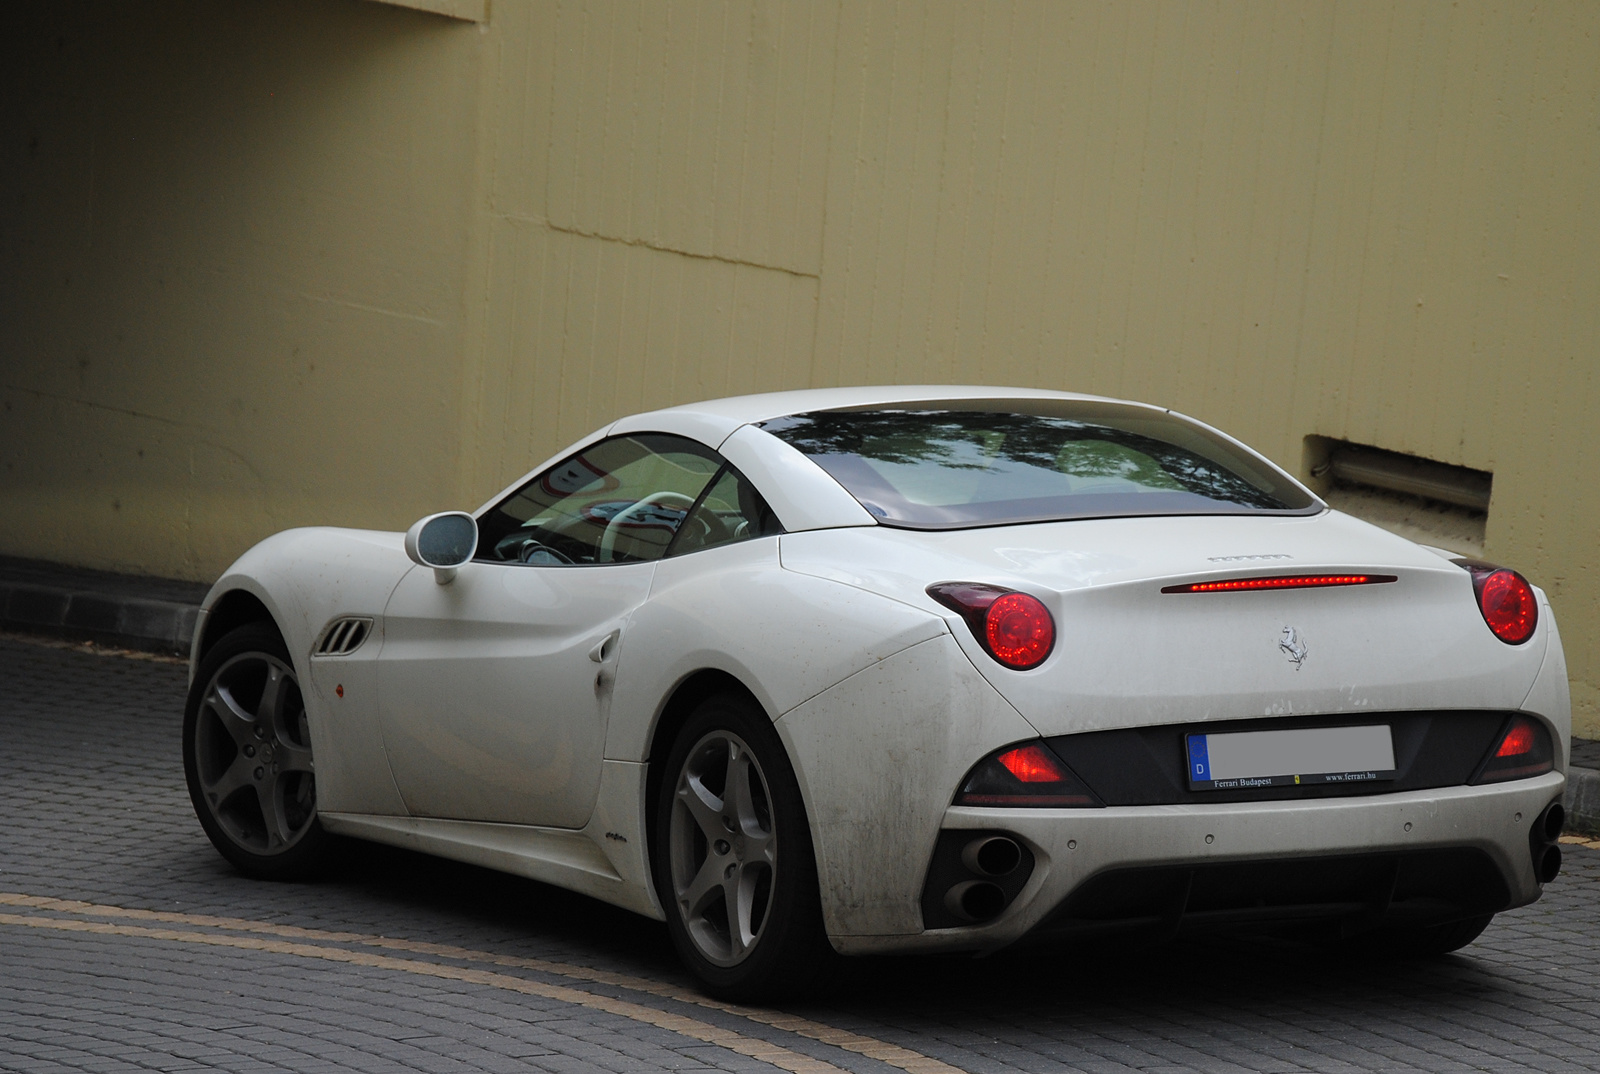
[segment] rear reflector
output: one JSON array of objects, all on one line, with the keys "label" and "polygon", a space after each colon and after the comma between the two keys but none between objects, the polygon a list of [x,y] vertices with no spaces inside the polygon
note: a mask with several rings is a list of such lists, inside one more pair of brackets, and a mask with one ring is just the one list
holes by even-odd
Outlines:
[{"label": "rear reflector", "polygon": [[1397,580],[1397,576],[1368,574],[1327,574],[1321,575],[1267,576],[1250,577],[1163,587],[1161,593],[1203,593],[1236,591],[1334,587],[1389,583]]},{"label": "rear reflector", "polygon": [[1035,741],[998,750],[984,758],[967,774],[955,798],[955,805],[991,807],[1101,807],[1102,803],[1089,788],[1043,742]]},{"label": "rear reflector", "polygon": [[997,759],[1013,776],[1023,783],[1046,783],[1061,782],[1069,778],[1062,764],[1040,742],[1003,752]]},{"label": "rear reflector", "polygon": [[1495,754],[1496,758],[1521,757],[1532,752],[1535,748],[1536,736],[1536,729],[1525,717],[1514,722],[1511,728],[1506,734]]},{"label": "rear reflector", "polygon": [[1479,784],[1525,778],[1542,774],[1553,770],[1554,751],[1552,739],[1543,723],[1527,715],[1517,714],[1510,719],[1499,741],[1472,783]]}]

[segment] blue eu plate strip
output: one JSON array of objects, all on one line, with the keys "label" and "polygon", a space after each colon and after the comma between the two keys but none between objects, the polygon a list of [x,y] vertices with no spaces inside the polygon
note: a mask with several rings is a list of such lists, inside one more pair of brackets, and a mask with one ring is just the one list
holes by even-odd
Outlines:
[{"label": "blue eu plate strip", "polygon": [[1190,766],[1189,778],[1192,783],[1210,782],[1209,763],[1207,744],[1207,735],[1187,735],[1187,742]]}]

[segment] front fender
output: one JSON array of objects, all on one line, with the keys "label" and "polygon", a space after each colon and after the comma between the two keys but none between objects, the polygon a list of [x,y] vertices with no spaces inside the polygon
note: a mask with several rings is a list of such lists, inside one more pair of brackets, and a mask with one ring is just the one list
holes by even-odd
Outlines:
[{"label": "front fender", "polygon": [[263,540],[241,555],[211,588],[202,604],[201,615],[206,618],[223,595],[240,590],[251,593],[267,607],[300,672],[306,671],[301,663],[324,625],[334,616],[343,614],[380,615],[395,585],[412,564],[404,553],[401,533],[321,527],[288,529]]},{"label": "front fender", "polygon": [[[205,597],[192,659],[197,663],[201,636],[212,611],[227,593],[248,592],[263,604],[283,638],[301,685],[316,759],[318,804],[324,810],[403,815],[404,807],[393,784],[383,749],[376,704],[375,662],[382,647],[382,611],[399,580],[413,565],[405,554],[400,533],[327,528],[305,528],[281,532],[258,543],[232,564]],[[348,656],[311,658],[311,651],[324,628],[337,616],[370,616],[375,625],[367,641]]]}]

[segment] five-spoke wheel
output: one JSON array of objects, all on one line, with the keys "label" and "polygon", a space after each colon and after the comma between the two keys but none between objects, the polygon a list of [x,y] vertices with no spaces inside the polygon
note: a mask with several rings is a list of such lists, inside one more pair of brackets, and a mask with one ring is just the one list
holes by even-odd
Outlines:
[{"label": "five-spoke wheel", "polygon": [[706,734],[691,749],[678,775],[670,822],[670,867],[676,904],[701,956],[720,966],[733,966],[752,953],[770,909],[777,855],[769,789],[759,762],[750,747],[731,731],[719,730]]},{"label": "five-spoke wheel", "polygon": [[252,624],[231,632],[206,654],[192,684],[185,715],[184,738],[185,769],[191,797],[201,824],[218,850],[239,868],[259,876],[283,878],[302,873],[315,862],[326,839],[317,820],[312,751],[305,705],[294,670],[280,636],[269,624]]},{"label": "five-spoke wheel", "polygon": [[657,797],[655,874],[670,930],[681,955],[712,992],[739,1000],[770,999],[807,988],[830,953],[822,928],[811,841],[795,776],[771,723],[748,699],[725,693],[703,702],[680,731],[664,767]]}]

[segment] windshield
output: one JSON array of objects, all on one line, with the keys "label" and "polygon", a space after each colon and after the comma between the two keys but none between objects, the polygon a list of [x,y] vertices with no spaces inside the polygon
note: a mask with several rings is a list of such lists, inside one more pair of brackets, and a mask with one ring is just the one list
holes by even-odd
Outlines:
[{"label": "windshield", "polygon": [[944,402],[938,408],[866,409],[809,412],[770,420],[761,427],[811,457],[884,524],[935,529],[1067,519],[1163,515],[1317,512],[1321,505],[1281,471],[1195,423],[1163,411],[1117,403],[1067,400]]}]

